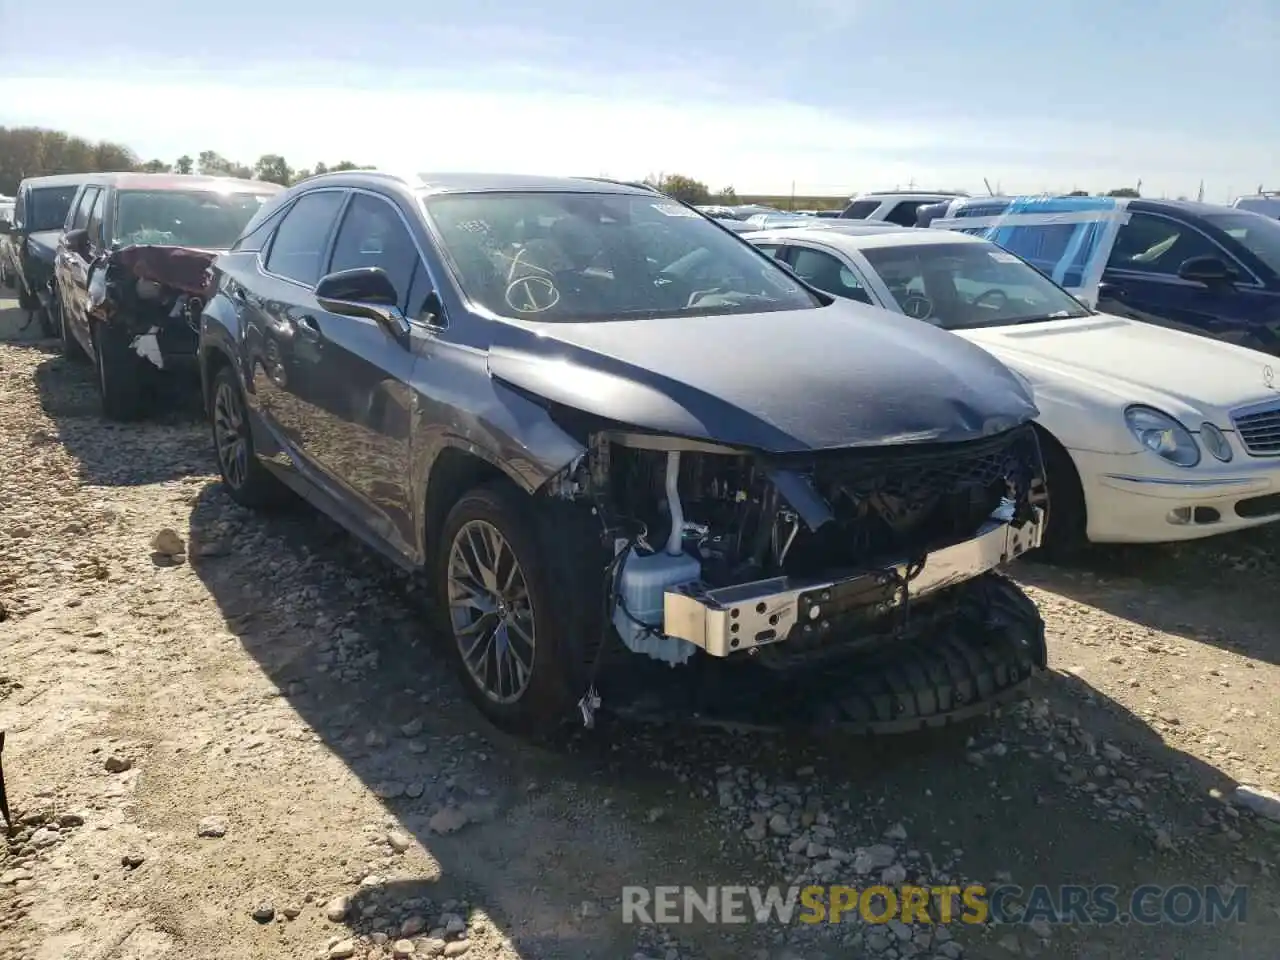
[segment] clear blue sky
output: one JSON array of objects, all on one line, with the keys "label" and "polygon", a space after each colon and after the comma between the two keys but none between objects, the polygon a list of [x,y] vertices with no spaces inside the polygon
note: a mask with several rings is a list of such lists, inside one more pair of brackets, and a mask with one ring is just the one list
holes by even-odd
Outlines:
[{"label": "clear blue sky", "polygon": [[212,149],[248,163],[264,152],[282,152],[295,167],[345,159],[413,170],[461,169],[638,177],[661,172],[686,172],[716,188],[832,193],[907,185],[981,189],[984,176],[1007,191],[1110,187],[1143,181],[1143,193],[1193,194],[1204,178],[1207,200],[1280,184],[1280,0],[1233,0],[1218,4],[1141,0],[1015,3],[1010,0],[789,0],[773,3],[682,0],[611,6],[588,0],[472,0],[468,2],[239,0],[185,4],[176,0],[59,0],[55,3],[0,0],[0,124],[38,124],[128,143],[146,159]]}]

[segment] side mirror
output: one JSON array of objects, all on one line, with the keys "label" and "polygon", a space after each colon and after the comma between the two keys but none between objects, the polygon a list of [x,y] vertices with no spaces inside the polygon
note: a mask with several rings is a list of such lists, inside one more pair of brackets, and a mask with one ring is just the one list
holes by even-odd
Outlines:
[{"label": "side mirror", "polygon": [[68,249],[80,256],[87,259],[89,251],[89,235],[85,228],[69,230],[65,235],[64,241]]},{"label": "side mirror", "polygon": [[372,319],[379,323],[398,341],[409,335],[409,323],[399,308],[400,296],[388,274],[380,267],[365,267],[334,272],[323,277],[316,286],[315,295],[320,306],[326,311],[339,315]]},{"label": "side mirror", "polygon": [[1178,276],[1183,279],[1208,285],[1230,283],[1237,279],[1235,271],[1219,258],[1211,256],[1200,256],[1187,259],[1181,265],[1178,272]]}]

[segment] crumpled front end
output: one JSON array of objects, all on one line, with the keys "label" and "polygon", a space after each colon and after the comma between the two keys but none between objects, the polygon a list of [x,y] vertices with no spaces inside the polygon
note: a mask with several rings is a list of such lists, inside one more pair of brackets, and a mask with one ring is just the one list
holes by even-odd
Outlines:
[{"label": "crumpled front end", "polygon": [[[615,559],[606,577],[612,624],[637,663],[628,665],[613,693],[624,702],[750,724],[767,713],[774,721],[887,730],[949,722],[1011,697],[1046,660],[1043,622],[1033,604],[997,569],[1041,544],[1049,506],[1036,428],[1025,423],[990,438],[949,444],[915,444],[773,456],[665,437],[607,429],[592,435],[588,455],[545,491],[555,497],[588,500],[605,524],[605,539]],[[700,670],[670,669],[697,663]]]},{"label": "crumpled front end", "polygon": [[134,245],[112,252],[91,266],[88,287],[88,310],[96,320],[122,327],[131,337],[131,345],[139,355],[161,369],[193,362],[197,352],[200,317],[204,305],[212,295],[214,281],[211,266],[217,254],[210,251],[170,246]]}]

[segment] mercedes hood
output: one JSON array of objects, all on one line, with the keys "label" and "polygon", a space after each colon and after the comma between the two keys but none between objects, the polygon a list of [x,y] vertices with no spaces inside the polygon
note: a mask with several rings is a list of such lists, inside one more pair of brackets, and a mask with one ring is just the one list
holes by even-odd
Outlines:
[{"label": "mercedes hood", "polygon": [[530,395],[643,430],[777,453],[912,443],[969,441],[1001,432],[1035,417],[1038,412],[1027,388],[994,356],[954,335],[919,322],[848,301],[800,311],[582,322],[497,322],[488,362],[492,377]]},{"label": "mercedes hood", "polygon": [[1096,396],[1114,396],[1119,402],[1151,404],[1179,417],[1194,413],[1208,418],[1228,429],[1230,409],[1277,397],[1270,365],[1276,359],[1251,349],[1200,336],[1108,314],[1096,314],[1092,317],[968,330],[960,335],[987,349],[1036,384],[1053,384],[1055,394],[1074,387]]}]

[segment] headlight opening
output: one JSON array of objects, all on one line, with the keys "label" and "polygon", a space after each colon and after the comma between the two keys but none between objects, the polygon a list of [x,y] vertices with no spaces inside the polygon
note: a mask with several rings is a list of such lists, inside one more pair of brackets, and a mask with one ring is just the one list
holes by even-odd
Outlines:
[{"label": "headlight opening", "polygon": [[1135,404],[1125,409],[1125,420],[1130,430],[1142,445],[1168,462],[1183,467],[1192,467],[1198,464],[1201,458],[1200,450],[1191,432],[1175,418],[1157,409]]}]

